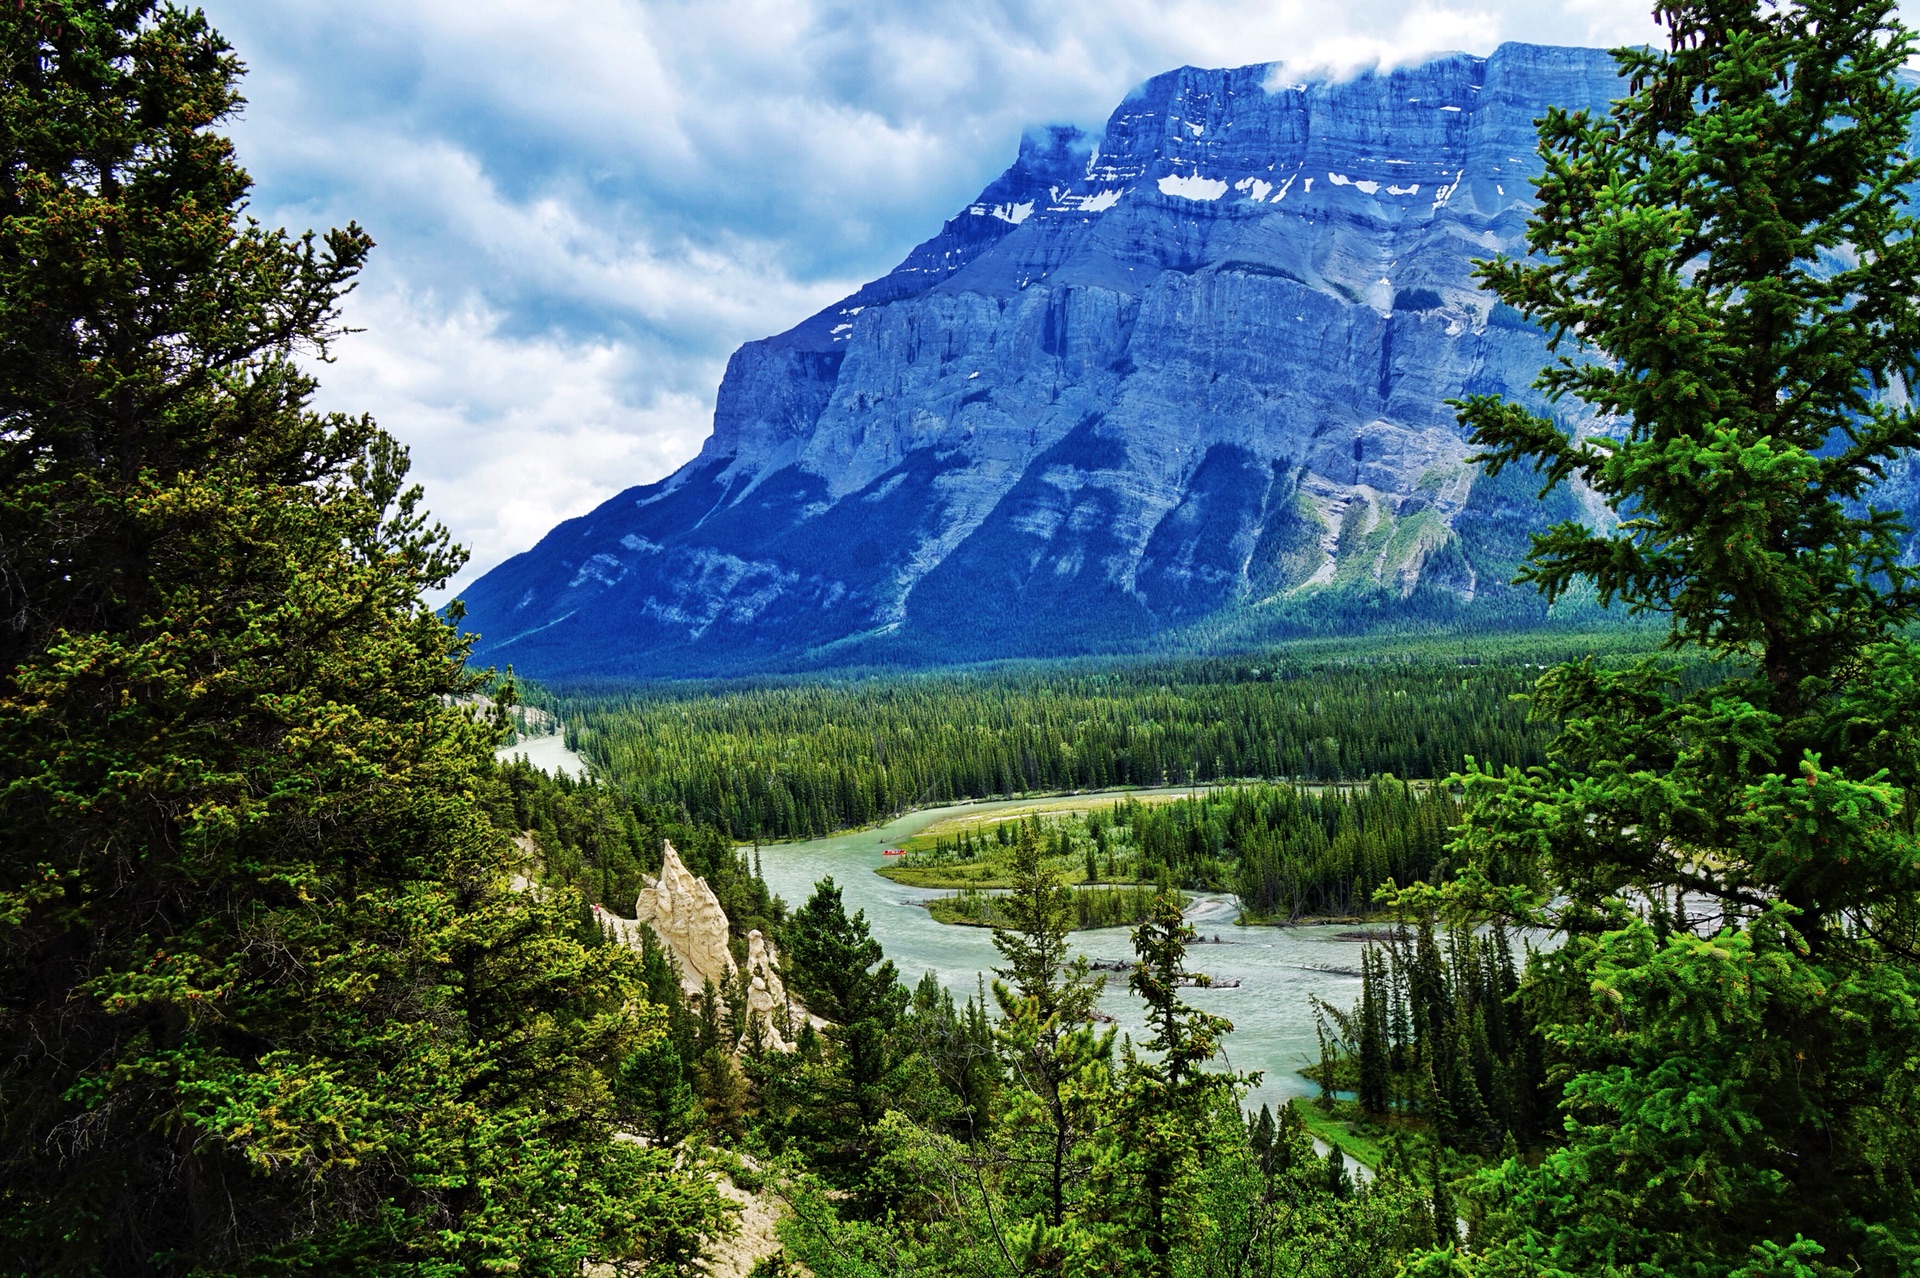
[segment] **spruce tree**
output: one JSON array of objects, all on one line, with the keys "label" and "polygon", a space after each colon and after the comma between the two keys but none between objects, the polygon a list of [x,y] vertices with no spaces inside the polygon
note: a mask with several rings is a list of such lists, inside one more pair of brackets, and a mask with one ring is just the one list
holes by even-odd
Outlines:
[{"label": "spruce tree", "polygon": [[1250,1145],[1259,1166],[1263,1174],[1271,1174],[1276,1137],[1276,1129],[1271,1108],[1268,1104],[1263,1103],[1257,1117],[1250,1126]]},{"label": "spruce tree", "polygon": [[1390,1107],[1391,1073],[1388,1045],[1385,1031],[1386,1009],[1383,1002],[1385,981],[1384,959],[1370,946],[1363,956],[1363,975],[1362,996],[1358,1010],[1358,1081],[1357,1098],[1362,1110],[1371,1115],[1384,1115]]},{"label": "spruce tree", "polygon": [[[1875,487],[1920,440],[1920,238],[1904,194],[1920,177],[1908,140],[1920,95],[1900,73],[1915,44],[1884,0],[1669,0],[1658,7],[1668,47],[1618,51],[1627,93],[1605,117],[1554,111],[1540,125],[1544,171],[1526,259],[1485,265],[1485,285],[1545,328],[1561,354],[1538,383],[1550,398],[1582,400],[1613,426],[1595,435],[1486,397],[1461,406],[1492,470],[1520,462],[1591,487],[1619,517],[1612,527],[1559,526],[1537,539],[1526,575],[1552,598],[1587,582],[1606,603],[1670,618],[1672,647],[1716,659],[1725,675],[1691,691],[1662,663],[1562,666],[1539,681],[1534,710],[1564,728],[1546,768],[1470,776],[1467,826],[1457,849],[1486,879],[1537,866],[1540,896],[1486,890],[1515,914],[1562,929],[1568,945],[1528,981],[1565,1084],[1565,1142],[1537,1168],[1510,1160],[1488,1185],[1487,1272],[1910,1273],[1920,1262],[1920,1210],[1911,1151],[1919,1143],[1920,853],[1913,836],[1920,650],[1909,638],[1920,604],[1900,519],[1875,505]],[[1682,892],[1707,935],[1649,927],[1640,910]]]},{"label": "spruce tree", "polygon": [[863,911],[846,914],[840,887],[829,876],[816,884],[814,894],[789,920],[784,935],[789,982],[797,998],[811,1011],[831,1022],[825,1036],[831,1049],[811,1065],[804,1060],[782,1068],[768,1084],[777,1097],[773,1107],[788,1114],[790,1134],[807,1151],[819,1171],[845,1189],[858,1185],[869,1169],[874,1127],[888,1110],[902,1105],[909,1080],[904,1045],[896,1034],[910,998],[878,941],[873,939]]},{"label": "spruce tree", "polygon": [[1087,1145],[1108,1095],[1113,1033],[1098,1031],[1091,1022],[1106,978],[1092,974],[1086,957],[1069,958],[1068,936],[1074,922],[1073,893],[1045,863],[1038,840],[1023,826],[1010,861],[1011,891],[998,903],[1008,926],[995,929],[992,942],[1009,965],[997,969],[993,992],[1002,1016],[995,1037],[1012,1086],[996,1140],[998,1157],[1012,1169],[1015,1199],[1024,1207],[1037,1205],[1048,1229],[1060,1230],[1087,1172]]},{"label": "spruce tree", "polygon": [[1458,1244],[1457,1215],[1446,1172],[1442,1164],[1437,1144],[1430,1144],[1427,1172],[1431,1196],[1431,1210],[1436,1244],[1450,1250]]},{"label": "spruce tree", "polygon": [[993,930],[993,944],[1009,965],[994,971],[1002,980],[1010,981],[1018,998],[1035,1000],[1039,1020],[1053,1019],[1068,1027],[1088,1020],[1104,984],[1104,977],[1092,976],[1086,957],[1069,958],[1068,938],[1075,921],[1073,893],[1056,870],[1047,865],[1038,840],[1024,827],[1007,866],[1011,890],[997,904],[1007,926]]},{"label": "spruce tree", "polygon": [[9,1272],[577,1272],[588,1258],[678,1265],[718,1219],[712,1188],[672,1170],[670,1158],[613,1139],[622,1111],[610,1081],[622,1061],[661,1038],[624,952],[579,941],[573,895],[510,892],[517,852],[482,810],[498,728],[463,702],[478,690],[455,630],[422,601],[461,561],[405,483],[406,453],[369,420],[313,412],[311,366],[342,333],[338,306],[372,246],[358,227],[293,238],[244,217],[248,180],[218,128],[238,108],[239,61],[201,15],[142,0],[27,0],[0,8],[0,1250]]},{"label": "spruce tree", "polygon": [[1237,1113],[1238,1098],[1257,1076],[1210,1068],[1233,1022],[1189,1005],[1178,994],[1184,984],[1206,980],[1187,973],[1184,958],[1195,931],[1183,916],[1181,894],[1165,889],[1156,894],[1149,917],[1133,931],[1136,958],[1128,988],[1144,1002],[1149,1037],[1138,1046],[1125,1044],[1115,1118],[1107,1133],[1109,1150],[1094,1176],[1107,1210],[1120,1226],[1116,1238],[1124,1271],[1170,1278],[1179,1246],[1207,1231],[1197,1190],[1200,1173],[1217,1150],[1209,1143],[1221,1110]]}]

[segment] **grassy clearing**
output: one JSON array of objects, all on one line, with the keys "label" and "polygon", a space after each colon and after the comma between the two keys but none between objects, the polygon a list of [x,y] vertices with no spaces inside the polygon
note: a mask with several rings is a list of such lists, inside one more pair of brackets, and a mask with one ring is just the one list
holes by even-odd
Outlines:
[{"label": "grassy clearing", "polygon": [[1131,798],[1143,804],[1165,803],[1241,783],[1224,782],[1216,785],[1145,790],[1123,788],[1034,798],[978,812],[960,812],[931,824],[900,845],[908,851],[930,851],[940,842],[954,842],[963,833],[978,839],[1003,822],[1014,822],[1029,816],[1082,818],[1097,809],[1110,807],[1120,799]]},{"label": "grassy clearing", "polygon": [[970,862],[955,862],[939,865],[888,864],[876,868],[876,873],[894,882],[913,887],[962,891],[1010,887],[1005,864],[998,860],[978,860]]},{"label": "grassy clearing", "polygon": [[[1073,894],[1074,930],[1136,925],[1148,916],[1156,891],[1152,886],[1127,886],[1076,888]],[[962,926],[997,927],[1007,925],[998,904],[1005,897],[970,889],[927,902],[927,908],[937,922]],[[1182,894],[1183,907],[1188,899]]]},{"label": "grassy clearing", "polygon": [[1343,1155],[1373,1168],[1380,1166],[1385,1156],[1385,1150],[1374,1134],[1363,1134],[1350,1119],[1359,1112],[1354,1102],[1336,1102],[1331,1113],[1321,1108],[1319,1102],[1303,1097],[1295,1097],[1289,1103],[1311,1134],[1342,1151]]}]

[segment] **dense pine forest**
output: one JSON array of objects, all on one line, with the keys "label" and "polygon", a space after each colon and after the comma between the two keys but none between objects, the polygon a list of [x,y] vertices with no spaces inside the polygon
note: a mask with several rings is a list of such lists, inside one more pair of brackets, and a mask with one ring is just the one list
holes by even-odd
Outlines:
[{"label": "dense pine forest", "polygon": [[1238,787],[1164,805],[1118,804],[1107,822],[1093,822],[1103,841],[1109,831],[1121,835],[1156,877],[1161,873],[1188,887],[1236,892],[1247,921],[1295,921],[1302,918],[1361,914],[1373,910],[1375,893],[1385,885],[1440,879],[1442,857],[1460,813],[1457,800],[1446,788],[1379,779],[1365,786],[1314,791],[1280,784]]},{"label": "dense pine forest", "polygon": [[[290,236],[246,216],[249,182],[229,142],[243,64],[200,13],[142,0],[21,0],[0,8],[0,1269],[30,1275],[697,1275],[754,1227],[757,1278],[1095,1278],[1891,1278],[1920,1272],[1920,727],[1920,578],[1907,525],[1872,499],[1920,440],[1920,232],[1913,37],[1886,3],[1672,0],[1657,9],[1665,46],[1620,50],[1623,96],[1610,113],[1547,115],[1528,259],[1481,264],[1481,286],[1562,344],[1538,384],[1619,424],[1595,437],[1485,395],[1455,406],[1486,470],[1582,484],[1624,519],[1537,536],[1521,581],[1658,621],[1670,650],[1645,656],[1547,637],[1485,654],[1295,651],[1243,657],[551,697],[611,785],[500,764],[515,686],[468,664],[457,605],[429,606],[464,561],[407,481],[407,451],[368,418],[317,411],[315,370],[349,332],[340,307],[374,247],[361,227]],[[993,861],[992,966],[970,991],[905,980],[833,877],[777,900],[743,837],[809,834],[960,795],[1264,777],[1169,803],[1099,802],[1079,817],[935,844],[933,862]],[[1319,1099],[1249,1115],[1226,1018],[1196,1004],[1181,884],[1228,888],[1264,919],[1379,906],[1352,1005],[1320,1004]],[[699,883],[684,913],[641,922],[635,898],[672,843]],[[1092,907],[1128,917],[1130,962],[1099,971],[1069,941]],[[1351,1118],[1371,1175],[1312,1143]],[[1107,979],[1145,1016],[1128,1036],[1098,1012]],[[691,956],[726,913],[710,975]]]},{"label": "dense pine forest", "polygon": [[1411,927],[1396,928],[1364,954],[1361,997],[1347,1009],[1322,1003],[1321,1062],[1306,1072],[1322,1086],[1322,1102],[1331,1110],[1339,1093],[1351,1093],[1350,1107],[1375,1131],[1421,1131],[1438,1150],[1484,1154],[1540,1148],[1553,1140],[1557,1092],[1547,1077],[1545,1048],[1534,1011],[1518,998],[1523,968],[1534,991],[1547,980],[1548,958],[1526,951],[1498,924],[1480,933],[1456,925],[1437,938],[1435,920],[1428,915]]},{"label": "dense pine forest", "polygon": [[1041,666],[978,674],[934,674],[775,686],[541,697],[568,725],[569,740],[617,785],[648,801],[669,803],[742,839],[811,837],[954,800],[1050,791],[1189,784],[1248,778],[1350,781],[1385,773],[1408,778],[1446,777],[1471,757],[1489,765],[1541,763],[1552,725],[1532,719],[1521,701],[1543,662],[1571,653],[1617,653],[1645,646],[1632,635],[1602,634],[1577,644],[1557,635],[1514,644],[1506,654],[1470,657],[1418,648],[1381,660],[1218,659],[1078,668]]}]

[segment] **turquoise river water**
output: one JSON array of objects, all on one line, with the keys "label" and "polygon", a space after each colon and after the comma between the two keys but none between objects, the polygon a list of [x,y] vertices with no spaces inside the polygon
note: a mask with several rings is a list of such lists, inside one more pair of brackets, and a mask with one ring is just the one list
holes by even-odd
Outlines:
[{"label": "turquoise river water", "polygon": [[[1339,938],[1356,930],[1350,926],[1238,927],[1236,902],[1230,894],[1201,894],[1192,903],[1187,916],[1202,936],[1222,943],[1195,944],[1189,951],[1189,969],[1239,981],[1238,988],[1190,989],[1183,994],[1190,1003],[1231,1019],[1236,1027],[1224,1044],[1232,1067],[1264,1075],[1246,1102],[1253,1108],[1317,1090],[1296,1072],[1319,1056],[1311,996],[1344,1008],[1358,999],[1360,980],[1328,969],[1358,969],[1362,945]],[[947,892],[902,886],[872,872],[886,862],[881,853],[944,818],[960,812],[983,813],[1020,806],[1018,802],[986,802],[920,810],[880,827],[801,842],[768,845],[759,850],[764,879],[794,909],[806,900],[816,881],[830,874],[841,887],[848,911],[863,910],[874,935],[910,986],[929,970],[960,999],[973,994],[999,960],[987,929],[937,924],[921,903]],[[1110,973],[1101,1008],[1138,1041],[1144,1035],[1140,1003],[1127,989],[1125,973]],[[1127,928],[1076,932],[1072,939],[1077,951],[1097,960],[1132,960]]]}]

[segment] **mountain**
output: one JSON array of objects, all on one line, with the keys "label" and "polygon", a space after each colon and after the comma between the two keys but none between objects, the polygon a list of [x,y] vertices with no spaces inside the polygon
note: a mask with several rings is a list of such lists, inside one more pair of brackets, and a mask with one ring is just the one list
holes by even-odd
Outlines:
[{"label": "mountain", "polygon": [[1123,101],[1098,138],[1060,127],[1027,136],[1012,167],[889,274],[785,332],[737,350],[718,393],[713,432],[698,457],[664,481],[628,490],[482,577],[464,596],[480,659],[549,680],[703,675],[884,660],[922,662],[1065,654],[1346,630],[1410,619],[1495,622],[1538,616],[1533,594],[1506,586],[1531,529],[1605,514],[1564,489],[1541,501],[1529,474],[1480,475],[1447,399],[1492,391],[1550,410],[1527,386],[1548,358],[1541,334],[1474,286],[1472,260],[1523,251],[1538,119],[1550,105],[1604,109],[1620,86],[1603,51],[1507,44],[1488,57],[1456,55],[1334,83],[1276,83],[1269,67],[1169,71]]}]

